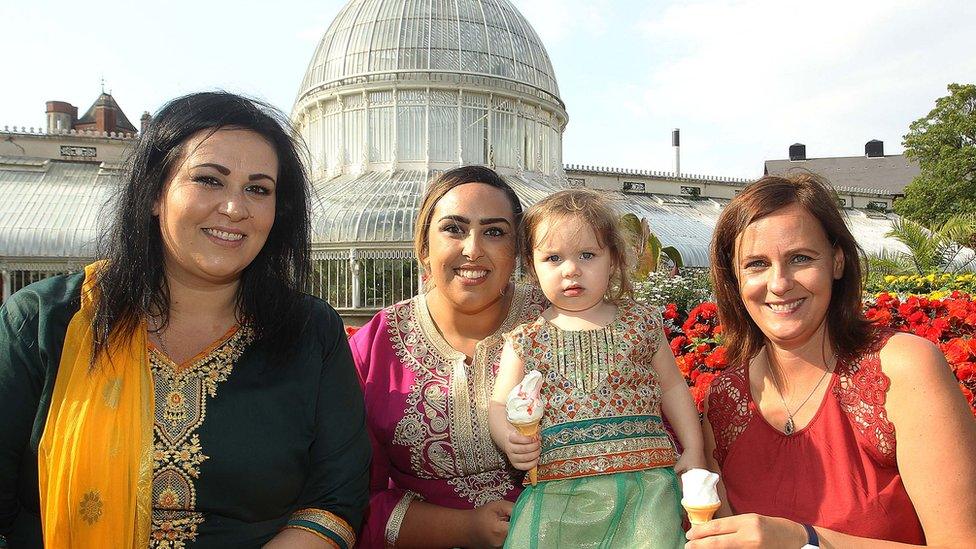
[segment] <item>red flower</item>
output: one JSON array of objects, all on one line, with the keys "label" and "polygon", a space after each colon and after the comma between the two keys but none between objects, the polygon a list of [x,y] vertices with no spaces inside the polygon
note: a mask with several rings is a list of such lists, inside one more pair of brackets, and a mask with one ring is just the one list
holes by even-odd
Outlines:
[{"label": "red flower", "polygon": [[705,366],[706,366],[714,370],[721,370],[727,367],[726,350],[725,346],[717,346],[705,359]]},{"label": "red flower", "polygon": [[956,378],[961,382],[976,382],[976,363],[967,361],[968,362],[962,362],[956,365],[955,372]]},{"label": "red flower", "polygon": [[670,343],[670,347],[674,355],[677,356],[683,353],[685,346],[689,344],[688,338],[682,335],[680,335],[672,339]]},{"label": "red flower", "polygon": [[673,303],[668,303],[662,313],[663,319],[674,320],[678,319],[679,313],[677,309],[677,305]]},{"label": "red flower", "polygon": [[970,342],[973,340],[965,340],[961,338],[957,338],[950,341],[944,346],[943,351],[949,364],[957,364],[968,360],[970,356]]},{"label": "red flower", "polygon": [[700,413],[703,410],[704,401],[708,393],[709,388],[716,375],[712,373],[706,372],[699,375],[696,383],[692,388],[692,396]]},{"label": "red flower", "polygon": [[693,355],[689,354],[677,356],[676,361],[677,365],[682,374],[687,379],[694,367],[694,360]]},{"label": "red flower", "polygon": [[361,327],[351,326],[345,326],[345,332],[347,336],[347,338],[350,337],[356,333],[360,328]]}]

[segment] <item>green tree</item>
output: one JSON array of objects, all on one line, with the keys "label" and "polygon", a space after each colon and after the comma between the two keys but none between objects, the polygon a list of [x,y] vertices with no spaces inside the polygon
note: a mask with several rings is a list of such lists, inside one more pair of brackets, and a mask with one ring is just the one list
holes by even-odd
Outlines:
[{"label": "green tree", "polygon": [[976,211],[976,84],[950,84],[948,88],[949,94],[936,100],[936,106],[928,115],[913,122],[904,138],[905,155],[919,164],[921,172],[905,189],[905,197],[895,202],[894,209],[898,214],[911,219],[927,227],[944,224],[951,216]]}]

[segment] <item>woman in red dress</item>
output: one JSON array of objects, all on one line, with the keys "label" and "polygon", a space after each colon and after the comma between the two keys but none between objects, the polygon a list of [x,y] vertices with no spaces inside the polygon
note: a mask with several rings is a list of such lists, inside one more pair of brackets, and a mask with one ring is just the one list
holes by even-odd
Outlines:
[{"label": "woman in red dress", "polygon": [[723,517],[690,529],[688,547],[800,547],[807,543],[827,547],[895,547],[902,543],[918,546],[973,547],[976,541],[976,424],[937,345],[912,335],[881,330],[861,317],[861,252],[839,212],[831,189],[814,175],[806,174],[784,177],[766,176],[747,188],[726,207],[717,224],[712,243],[712,272],[731,368],[713,382],[707,401],[705,431],[707,457],[724,478]]}]

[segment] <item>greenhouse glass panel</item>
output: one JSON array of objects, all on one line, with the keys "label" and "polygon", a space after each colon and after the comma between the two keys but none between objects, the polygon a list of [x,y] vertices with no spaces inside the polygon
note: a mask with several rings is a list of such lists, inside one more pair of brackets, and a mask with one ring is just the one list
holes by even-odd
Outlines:
[{"label": "greenhouse glass panel", "polygon": [[374,162],[392,162],[394,121],[393,115],[394,111],[392,106],[374,107],[369,109],[369,130],[368,134],[369,144],[369,161]]},{"label": "greenhouse glass panel", "polygon": [[399,161],[423,161],[426,156],[425,144],[427,132],[426,123],[425,108],[421,106],[400,106],[397,111],[397,157]]},{"label": "greenhouse glass panel", "polygon": [[430,160],[436,162],[452,162],[458,160],[458,108],[454,106],[431,106],[430,111],[431,118],[430,139]]},{"label": "greenhouse glass panel", "polygon": [[462,164],[485,164],[487,156],[488,136],[487,109],[482,109],[465,107],[461,109],[462,153]]}]

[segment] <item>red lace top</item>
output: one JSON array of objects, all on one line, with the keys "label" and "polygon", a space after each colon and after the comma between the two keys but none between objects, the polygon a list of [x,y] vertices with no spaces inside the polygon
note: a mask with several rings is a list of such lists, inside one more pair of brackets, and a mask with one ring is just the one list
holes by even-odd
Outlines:
[{"label": "red lace top", "polygon": [[729,503],[736,514],[755,513],[786,518],[857,536],[918,544],[925,544],[923,530],[898,472],[895,453],[896,443],[894,425],[888,420],[884,406],[890,380],[881,370],[878,353],[893,332],[879,332],[866,352],[854,360],[839,363],[831,379],[831,386],[811,422],[791,435],[785,435],[767,422],[752,399],[747,365],[731,368],[713,381],[708,398],[708,416],[715,438],[714,456],[720,465]]}]

